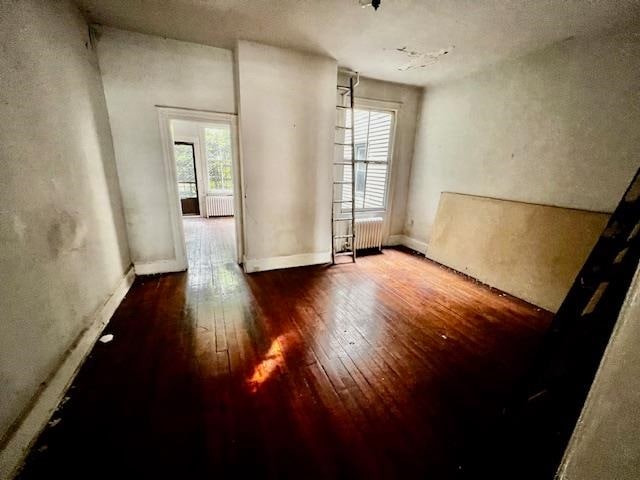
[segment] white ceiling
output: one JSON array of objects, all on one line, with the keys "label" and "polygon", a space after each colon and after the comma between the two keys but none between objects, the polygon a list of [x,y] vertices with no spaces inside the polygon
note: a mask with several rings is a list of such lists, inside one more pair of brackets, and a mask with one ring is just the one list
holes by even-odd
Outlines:
[{"label": "white ceiling", "polygon": [[336,59],[340,65],[357,70],[367,77],[418,85],[425,85],[468,73],[505,58],[518,56],[572,36],[588,36],[619,29],[636,28],[640,23],[640,0],[383,0],[379,10],[359,7],[359,0],[76,0],[90,21],[110,26],[231,49],[238,38],[328,55]]}]

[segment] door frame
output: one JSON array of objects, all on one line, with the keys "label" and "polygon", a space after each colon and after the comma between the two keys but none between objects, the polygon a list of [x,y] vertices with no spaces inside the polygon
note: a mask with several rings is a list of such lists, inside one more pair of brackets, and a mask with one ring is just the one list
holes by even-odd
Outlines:
[{"label": "door frame", "polygon": [[234,215],[236,235],[236,262],[241,265],[244,251],[244,204],[242,167],[239,152],[237,114],[231,113],[179,108],[156,105],[158,115],[163,155],[164,172],[176,263],[185,271],[188,267],[186,255],[186,248],[181,209],[177,185],[177,174],[173,151],[174,137],[171,125],[171,120],[185,120],[200,123],[225,124],[229,125],[232,137],[231,145],[232,149],[232,170],[234,189]]}]

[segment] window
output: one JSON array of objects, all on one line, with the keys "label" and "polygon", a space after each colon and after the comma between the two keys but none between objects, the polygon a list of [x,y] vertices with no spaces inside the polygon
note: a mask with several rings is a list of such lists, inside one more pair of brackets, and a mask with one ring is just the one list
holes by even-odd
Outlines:
[{"label": "window", "polygon": [[208,179],[208,192],[218,194],[232,194],[233,190],[232,169],[231,134],[229,125],[222,125],[218,126],[205,128],[205,143],[207,167]]},{"label": "window", "polygon": [[174,148],[179,195],[181,199],[188,198],[197,197],[197,191],[194,158],[194,148],[192,143],[176,142]]},{"label": "window", "polygon": [[[355,108],[354,113],[355,181],[355,206],[357,210],[382,210],[386,208],[386,198],[394,117],[394,111],[359,108]],[[351,161],[351,130],[346,130],[344,143],[349,144],[344,147],[344,161]],[[342,191],[342,200],[351,200],[351,184],[345,184]],[[345,166],[343,173],[343,181],[351,182],[351,166]],[[351,117],[351,110],[346,110],[346,125],[350,127]],[[348,211],[346,204],[342,207]]]}]

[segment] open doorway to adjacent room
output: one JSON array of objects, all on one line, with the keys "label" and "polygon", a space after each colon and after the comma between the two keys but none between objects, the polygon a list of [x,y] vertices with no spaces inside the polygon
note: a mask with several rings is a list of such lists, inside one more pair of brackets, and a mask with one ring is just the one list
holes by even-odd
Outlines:
[{"label": "open doorway to adjacent room", "polygon": [[175,217],[183,251],[182,260],[185,266],[193,267],[202,261],[241,262],[241,247],[240,201],[238,193],[240,186],[236,173],[239,169],[236,148],[236,124],[234,115],[203,112],[182,111],[177,109],[161,109],[161,124],[168,146],[175,175],[170,175],[179,201]]}]

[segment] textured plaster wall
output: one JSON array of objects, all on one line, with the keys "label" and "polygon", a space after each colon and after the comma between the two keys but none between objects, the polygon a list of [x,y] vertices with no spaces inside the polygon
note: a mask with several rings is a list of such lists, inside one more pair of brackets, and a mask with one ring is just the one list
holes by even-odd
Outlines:
[{"label": "textured plaster wall", "polygon": [[635,33],[589,39],[570,39],[518,59],[501,63],[466,78],[427,89],[423,100],[417,136],[404,233],[418,240],[429,241],[441,192],[446,191],[605,212],[613,210],[639,165],[640,139],[640,37]]},{"label": "textured plaster wall", "polygon": [[337,65],[333,59],[250,42],[239,42],[236,53],[237,57],[241,153],[242,157],[245,231],[245,258],[256,261],[259,269],[263,259],[299,255],[302,263],[327,261],[331,246],[330,220],[331,216],[331,164],[333,160],[333,146]]},{"label": "textured plaster wall", "polygon": [[0,137],[0,439],[28,408],[41,386],[57,368],[74,342],[91,321],[94,314],[121,282],[130,262],[110,130],[97,60],[89,42],[87,25],[75,7],[68,1],[50,2],[23,0],[18,2],[0,2],[0,116],[3,120]]}]

